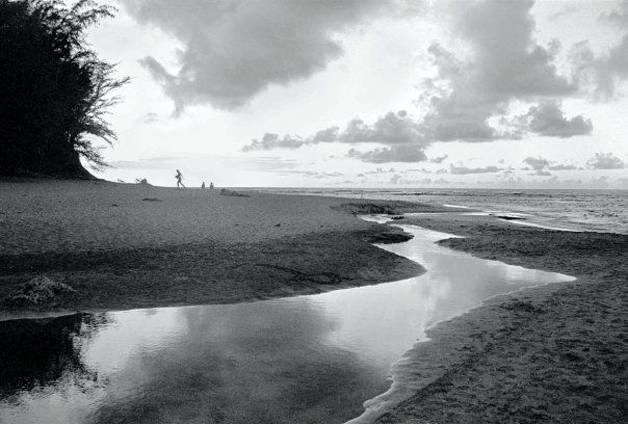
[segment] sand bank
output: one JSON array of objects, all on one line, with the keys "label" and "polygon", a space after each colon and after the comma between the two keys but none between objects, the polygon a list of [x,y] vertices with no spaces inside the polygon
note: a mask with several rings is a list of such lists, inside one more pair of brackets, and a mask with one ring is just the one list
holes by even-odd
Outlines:
[{"label": "sand bank", "polygon": [[[185,190],[93,182],[0,183],[0,297],[4,297],[24,281],[42,274],[75,287],[76,293],[52,305],[26,309],[1,309],[0,317],[6,318],[52,312],[113,309],[204,303],[221,303],[316,292],[399,279],[422,272],[421,266],[372,246],[369,242],[403,239],[398,233],[392,236],[388,227],[362,221],[348,212],[378,211],[371,206],[345,204],[344,199],[250,193],[251,197],[221,197],[217,191]],[[561,232],[518,226],[489,217],[446,214],[407,218],[402,221],[467,238],[446,240],[441,243],[489,259],[577,276],[576,282],[542,287],[490,300],[485,306],[431,329],[431,341],[416,346],[407,359],[406,377],[419,381],[421,389],[379,419],[381,423],[493,422],[497,423],[556,422],[627,422],[628,415],[628,316],[628,236],[610,234]],[[400,204],[390,205],[396,212],[445,210],[432,206]]]},{"label": "sand bank", "polygon": [[[364,222],[349,212],[359,212],[367,202],[353,202],[349,207],[340,207],[346,201],[336,198],[249,193],[249,197],[222,196],[215,190],[161,188],[144,185],[117,184],[98,181],[32,181],[0,182],[0,299],[6,298],[22,283],[40,274],[71,286],[77,292],[60,297],[52,304],[23,308],[1,306],[0,318],[32,316],[38,313],[100,310],[210,303],[225,303],[320,292],[339,288],[397,280],[424,272],[422,266],[377,248],[369,242],[404,240],[403,235],[387,226]],[[393,206],[400,210],[439,210],[434,207],[397,203]]]},{"label": "sand bank", "polygon": [[433,215],[405,220],[404,224],[415,223],[423,227],[466,237],[444,240],[441,244],[484,258],[577,276],[576,282],[539,287],[489,300],[486,305],[458,318],[439,324],[428,332],[429,342],[418,344],[408,355],[403,376],[421,387],[415,394],[378,419],[377,423],[628,423],[628,261],[628,235],[564,232],[517,226],[488,217]]}]

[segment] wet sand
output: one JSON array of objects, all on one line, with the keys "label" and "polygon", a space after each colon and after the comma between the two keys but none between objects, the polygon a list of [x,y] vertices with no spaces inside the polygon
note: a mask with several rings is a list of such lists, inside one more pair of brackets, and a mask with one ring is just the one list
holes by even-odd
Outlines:
[{"label": "wet sand", "polygon": [[404,377],[419,388],[415,394],[378,419],[378,423],[617,423],[628,423],[628,235],[565,232],[518,226],[489,217],[433,215],[405,220],[404,224],[414,223],[423,227],[466,237],[440,241],[443,245],[481,257],[527,267],[577,276],[577,281],[534,288],[491,299],[482,307],[462,316],[440,324],[428,331],[429,342],[418,344],[409,354],[403,371]]},{"label": "wet sand", "polygon": [[[389,227],[363,222],[348,212],[369,212],[365,206],[340,207],[347,200],[302,196],[285,196],[252,193],[249,198],[219,196],[218,191],[184,190],[95,182],[1,183],[0,195],[0,299],[5,297],[24,281],[42,274],[71,285],[77,291],[51,305],[25,309],[1,309],[0,318],[76,310],[95,310],[206,303],[226,303],[317,292],[400,279],[423,272],[422,267],[372,246],[370,242],[402,239],[404,235],[390,233]],[[430,341],[419,345],[407,356],[405,378],[420,382],[415,394],[378,419],[379,423],[466,423],[589,422],[622,423],[628,420],[628,235],[562,232],[519,226],[490,217],[447,214],[403,219],[404,224],[415,223],[430,229],[466,237],[440,243],[484,258],[576,276],[576,282],[540,287],[489,300],[486,305],[429,330]],[[441,210],[427,205],[397,205],[397,212]]]},{"label": "wet sand", "polygon": [[[386,226],[365,222],[351,213],[361,210],[366,201],[341,210],[342,199],[305,196],[287,196],[251,192],[248,197],[223,196],[216,190],[162,188],[143,185],[117,184],[99,181],[21,181],[0,183],[0,302],[10,296],[24,282],[41,275],[71,286],[76,292],[61,296],[46,304],[15,308],[4,302],[0,308],[0,319],[57,314],[66,312],[110,310],[206,303],[227,303],[321,292],[346,287],[399,280],[425,272],[421,266],[373,246],[371,242],[405,240],[403,233]],[[403,210],[439,210],[429,206],[409,205],[397,202],[394,206]]]}]

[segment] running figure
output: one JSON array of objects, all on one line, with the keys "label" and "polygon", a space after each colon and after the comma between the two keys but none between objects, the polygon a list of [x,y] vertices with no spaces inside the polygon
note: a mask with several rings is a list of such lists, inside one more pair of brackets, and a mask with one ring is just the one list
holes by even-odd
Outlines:
[{"label": "running figure", "polygon": [[184,188],[185,188],[185,186],[182,182],[183,177],[180,171],[177,168],[175,177],[177,181],[177,188],[180,188],[180,186]]}]

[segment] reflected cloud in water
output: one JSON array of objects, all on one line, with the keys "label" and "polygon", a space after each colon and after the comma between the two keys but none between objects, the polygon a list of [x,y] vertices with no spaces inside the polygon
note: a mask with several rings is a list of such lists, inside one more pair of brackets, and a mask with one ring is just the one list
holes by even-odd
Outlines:
[{"label": "reflected cloud in water", "polygon": [[[3,372],[12,377],[1,380],[0,416],[8,422],[34,422],[43,418],[49,423],[185,422],[274,423],[341,423],[361,414],[363,402],[387,390],[389,383],[386,378],[393,363],[424,334],[426,328],[437,321],[450,318],[478,305],[489,296],[537,284],[569,280],[565,276],[482,260],[438,246],[433,241],[446,236],[413,227],[406,228],[416,236],[411,242],[381,247],[422,263],[429,271],[419,277],[398,282],[306,296],[235,305],[216,305],[117,312],[96,316],[86,314],[56,319],[44,324],[34,321],[0,323],[0,334],[8,334],[12,351],[3,352]],[[36,356],[24,363],[29,354]]]}]

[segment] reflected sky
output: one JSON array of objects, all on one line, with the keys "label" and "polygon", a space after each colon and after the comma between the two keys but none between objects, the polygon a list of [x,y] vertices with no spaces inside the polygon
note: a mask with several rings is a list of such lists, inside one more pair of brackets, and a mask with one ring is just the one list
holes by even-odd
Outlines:
[{"label": "reflected sky", "polygon": [[[337,291],[323,294],[241,304],[149,309],[91,315],[85,314],[45,321],[25,320],[0,323],[0,334],[11,335],[11,347],[0,353],[3,373],[14,369],[11,380],[0,380],[0,422],[5,423],[252,423],[342,423],[361,414],[363,402],[387,390],[390,383],[387,378],[392,364],[436,322],[456,316],[478,305],[487,297],[532,285],[569,280],[567,276],[486,261],[436,245],[434,241],[448,236],[415,227],[405,226],[416,237],[408,242],[380,247],[422,263],[428,271],[419,277],[398,282]],[[39,353],[30,359],[23,354],[30,349]],[[41,344],[42,330],[47,334],[47,343]]]}]

